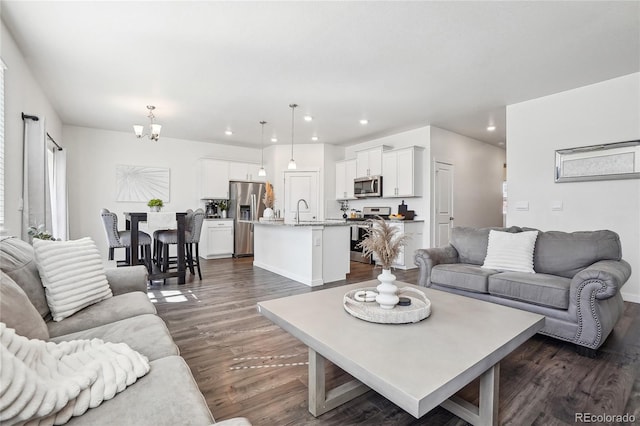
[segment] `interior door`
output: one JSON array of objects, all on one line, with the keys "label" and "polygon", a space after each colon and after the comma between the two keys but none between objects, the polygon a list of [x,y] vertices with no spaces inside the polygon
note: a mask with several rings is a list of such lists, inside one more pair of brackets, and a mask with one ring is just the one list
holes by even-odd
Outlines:
[{"label": "interior door", "polygon": [[317,171],[284,171],[285,197],[284,201],[285,207],[285,213],[284,217],[286,221],[295,221],[297,209],[298,200],[304,199],[307,203],[306,207],[304,202],[300,202],[300,221],[318,220],[318,199],[319,189],[318,184],[319,180]]},{"label": "interior door", "polygon": [[453,211],[453,165],[441,162],[435,162],[434,173],[434,219],[435,217],[433,247],[441,247],[445,246],[449,243],[454,220]]}]

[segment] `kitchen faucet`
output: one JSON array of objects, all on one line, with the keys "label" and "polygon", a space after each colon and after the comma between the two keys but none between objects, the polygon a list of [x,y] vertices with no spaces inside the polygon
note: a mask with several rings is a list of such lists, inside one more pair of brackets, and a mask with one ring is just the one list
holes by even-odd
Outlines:
[{"label": "kitchen faucet", "polygon": [[303,199],[299,199],[297,203],[297,204],[296,223],[300,224],[300,202],[303,202],[305,206],[305,208],[309,209],[308,203]]}]

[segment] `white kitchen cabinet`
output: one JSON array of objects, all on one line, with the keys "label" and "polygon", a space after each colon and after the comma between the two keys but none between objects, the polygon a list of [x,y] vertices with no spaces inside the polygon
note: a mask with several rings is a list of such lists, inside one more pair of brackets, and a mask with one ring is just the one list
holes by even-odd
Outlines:
[{"label": "white kitchen cabinet", "polygon": [[205,219],[202,228],[199,248],[200,256],[205,259],[227,258],[232,257],[234,247],[234,223],[232,219],[227,220],[213,219]]},{"label": "white kitchen cabinet", "polygon": [[260,168],[260,165],[255,163],[229,162],[229,180],[244,181],[264,181],[265,177],[258,176],[258,172]]},{"label": "white kitchen cabinet", "polygon": [[375,148],[356,152],[356,177],[364,177],[382,175],[382,153],[390,147],[387,146],[380,146]]},{"label": "white kitchen cabinet", "polygon": [[[425,225],[425,221],[390,221],[389,224],[409,237],[409,239],[406,244],[401,249],[400,253],[392,265],[393,268],[402,269],[402,270],[413,269],[417,267],[414,263],[414,254],[417,249],[422,248],[423,230]],[[378,264],[378,258],[374,254],[373,258]]]},{"label": "white kitchen cabinet", "polygon": [[382,153],[383,198],[406,197],[414,197],[422,195],[422,148],[415,146]]},{"label": "white kitchen cabinet", "polygon": [[226,161],[210,159],[199,159],[199,173],[200,199],[229,199],[229,187],[228,162]]},{"label": "white kitchen cabinet", "polygon": [[338,161],[336,164],[336,200],[342,200],[355,199],[354,192],[354,180],[357,176],[356,167],[356,159],[352,160]]}]

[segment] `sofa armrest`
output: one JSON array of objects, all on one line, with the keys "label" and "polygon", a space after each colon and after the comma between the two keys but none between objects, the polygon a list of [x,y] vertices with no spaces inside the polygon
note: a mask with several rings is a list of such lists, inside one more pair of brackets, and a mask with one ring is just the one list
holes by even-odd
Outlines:
[{"label": "sofa armrest", "polygon": [[121,294],[138,291],[147,292],[147,283],[148,277],[146,268],[143,264],[134,266],[107,268],[106,273],[107,280],[114,296]]},{"label": "sofa armrest", "polygon": [[414,260],[414,264],[420,268],[418,285],[428,287],[431,285],[430,277],[432,268],[438,264],[451,263],[458,263],[458,252],[452,245],[446,245],[448,246],[437,248],[419,249],[415,251]]},{"label": "sofa armrest", "polygon": [[581,298],[586,297],[588,300],[593,292],[596,299],[603,300],[611,297],[618,293],[629,278],[631,274],[631,266],[626,261],[622,260],[618,261],[614,260],[604,260],[595,263],[580,272],[573,277],[571,284],[571,300],[576,300],[575,297]]}]

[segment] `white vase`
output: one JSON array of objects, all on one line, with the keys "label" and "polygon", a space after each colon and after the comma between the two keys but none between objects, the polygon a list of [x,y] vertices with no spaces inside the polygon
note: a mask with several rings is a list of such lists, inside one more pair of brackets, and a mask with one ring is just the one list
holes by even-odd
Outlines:
[{"label": "white vase", "polygon": [[268,219],[273,219],[275,216],[275,214],[272,208],[270,208],[266,207],[263,213],[263,218]]},{"label": "white vase", "polygon": [[159,212],[161,211],[161,207],[159,206],[151,206],[150,209],[151,212]]},{"label": "white vase", "polygon": [[392,274],[390,269],[383,269],[381,274],[376,278],[382,283],[377,286],[378,295],[376,297],[376,302],[384,309],[393,309],[399,301],[397,293],[398,287],[394,284],[396,276]]},{"label": "white vase", "polygon": [[227,210],[222,210],[221,213],[221,217],[224,218],[222,219],[227,218]]}]

